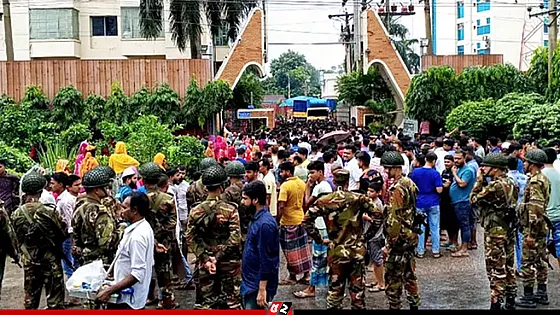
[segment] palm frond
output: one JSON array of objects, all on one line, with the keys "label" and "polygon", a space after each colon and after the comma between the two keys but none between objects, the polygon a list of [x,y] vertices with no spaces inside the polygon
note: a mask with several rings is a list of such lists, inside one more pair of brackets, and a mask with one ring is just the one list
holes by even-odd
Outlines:
[{"label": "palm frond", "polygon": [[[220,28],[222,24],[221,13],[223,8],[223,4],[218,0],[204,0],[207,22],[209,24],[210,32],[213,38],[219,34]],[[235,2],[234,0],[230,2]]]},{"label": "palm frond", "polygon": [[140,0],[140,9],[139,13],[140,21],[140,31],[142,36],[148,39],[154,39],[160,37],[162,32],[163,26],[163,21],[162,17],[163,9],[163,2],[160,0]]},{"label": "palm frond", "polygon": [[228,25],[228,38],[232,41],[236,40],[243,20],[251,10],[257,6],[257,2],[253,0],[246,0],[237,2],[233,1],[226,3],[226,21]]}]

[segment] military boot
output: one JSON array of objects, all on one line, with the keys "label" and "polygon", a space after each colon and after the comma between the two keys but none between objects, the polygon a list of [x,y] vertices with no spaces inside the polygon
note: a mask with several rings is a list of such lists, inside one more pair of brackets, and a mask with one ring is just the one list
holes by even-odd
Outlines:
[{"label": "military boot", "polygon": [[410,305],[410,309],[411,311],[415,311],[419,309],[417,305],[411,304]]},{"label": "military boot", "polygon": [[517,302],[516,300],[516,305],[523,308],[536,308],[535,295],[534,297],[533,291],[533,287],[525,286],[524,289],[524,294]]},{"label": "military boot", "polygon": [[501,303],[497,302],[499,303],[491,303],[490,310],[502,310],[502,306]]},{"label": "military boot", "polygon": [[538,286],[537,291],[535,295],[535,299],[534,299],[536,303],[544,305],[548,305],[549,303],[547,292],[547,285],[545,284],[538,284]]},{"label": "military boot", "polygon": [[508,296],[506,297],[505,310],[514,310],[516,309],[515,296]]}]

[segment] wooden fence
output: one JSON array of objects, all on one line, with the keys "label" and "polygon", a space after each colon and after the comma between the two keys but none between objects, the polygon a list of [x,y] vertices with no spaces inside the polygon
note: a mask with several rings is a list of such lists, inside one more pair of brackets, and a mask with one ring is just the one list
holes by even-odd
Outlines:
[{"label": "wooden fence", "polygon": [[489,55],[447,55],[443,56],[437,55],[426,55],[422,56],[422,70],[424,71],[433,66],[442,66],[447,65],[453,68],[458,74],[462,72],[464,68],[471,66],[488,66],[498,64],[503,64],[503,55],[499,54],[491,54]]},{"label": "wooden fence", "polygon": [[140,60],[43,60],[0,62],[0,93],[4,93],[18,101],[23,98],[26,88],[31,85],[41,86],[48,97],[52,100],[60,88],[70,85],[74,86],[86,96],[90,93],[96,93],[108,97],[113,82],[119,82],[125,93],[129,95],[144,87],[153,87],[160,83],[168,83],[172,89],[184,97],[186,89],[193,74],[201,87],[211,80],[210,60],[196,59],[155,60],[142,59]]}]

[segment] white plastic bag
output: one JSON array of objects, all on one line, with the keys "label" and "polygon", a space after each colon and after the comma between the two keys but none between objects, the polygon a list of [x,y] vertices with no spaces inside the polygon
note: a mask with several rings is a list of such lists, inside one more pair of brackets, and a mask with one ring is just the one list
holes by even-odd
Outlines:
[{"label": "white plastic bag", "polygon": [[80,291],[83,289],[82,284],[86,284],[88,291],[93,292],[97,292],[107,277],[107,273],[104,268],[102,260],[97,260],[85,265],[80,267],[74,271],[71,277],[67,280],[66,284],[66,288],[69,292],[74,291]]}]

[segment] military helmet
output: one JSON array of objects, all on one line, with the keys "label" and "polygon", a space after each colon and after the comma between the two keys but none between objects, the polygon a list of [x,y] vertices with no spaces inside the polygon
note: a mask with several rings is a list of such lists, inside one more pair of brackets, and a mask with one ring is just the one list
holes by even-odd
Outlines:
[{"label": "military helmet", "polygon": [[102,171],[107,173],[107,174],[111,179],[116,178],[116,173],[111,167],[107,166],[99,166],[95,168],[98,169],[102,170]]},{"label": "military helmet", "polygon": [[342,168],[338,168],[332,172],[333,174],[333,181],[340,184],[340,183],[344,183],[348,181],[349,181],[350,176],[350,172],[347,170]]},{"label": "military helmet", "polygon": [[381,160],[381,165],[384,167],[389,168],[396,167],[400,167],[404,166],[404,160],[400,153],[396,151],[387,151],[382,155]]},{"label": "military helmet", "polygon": [[24,193],[35,194],[36,194],[40,193],[47,184],[47,182],[44,176],[36,172],[31,172],[29,173],[23,177],[22,181],[21,188]]},{"label": "military helmet", "polygon": [[547,163],[548,159],[548,158],[546,154],[543,150],[539,149],[532,149],[526,153],[524,159],[529,162],[535,164],[543,165]]},{"label": "military helmet", "polygon": [[111,180],[110,176],[108,172],[102,168],[97,167],[93,169],[85,174],[83,178],[82,184],[84,188],[92,188],[105,187],[110,185]]},{"label": "military helmet", "polygon": [[202,185],[209,187],[214,187],[224,184],[228,179],[227,172],[222,166],[218,165],[213,165],[215,166],[211,166],[205,170],[202,175]]},{"label": "military helmet", "polygon": [[508,166],[508,158],[504,155],[499,153],[493,152],[495,153],[490,153],[485,156],[481,164],[481,166],[485,166],[501,168],[507,168]]},{"label": "military helmet", "polygon": [[243,164],[241,162],[237,161],[232,161],[226,165],[225,170],[228,176],[233,177],[243,177],[245,173],[245,168]]},{"label": "military helmet", "polygon": [[212,166],[217,165],[218,165],[218,163],[215,159],[211,158],[204,158],[200,163],[200,170],[203,171],[207,169]]},{"label": "military helmet", "polygon": [[144,179],[151,180],[159,180],[162,174],[161,168],[156,164],[152,162],[149,162],[144,164],[139,167],[139,173]]}]

